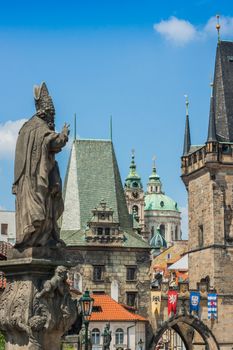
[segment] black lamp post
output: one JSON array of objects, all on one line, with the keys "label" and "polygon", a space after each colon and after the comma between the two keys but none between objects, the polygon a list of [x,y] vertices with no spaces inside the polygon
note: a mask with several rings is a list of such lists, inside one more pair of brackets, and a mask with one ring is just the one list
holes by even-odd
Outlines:
[{"label": "black lamp post", "polygon": [[88,290],[86,290],[83,295],[80,299],[79,302],[80,302],[83,319],[83,321],[85,328],[85,350],[88,350],[88,332],[89,320],[92,312],[92,308],[94,300],[94,299],[90,297],[90,294]]}]

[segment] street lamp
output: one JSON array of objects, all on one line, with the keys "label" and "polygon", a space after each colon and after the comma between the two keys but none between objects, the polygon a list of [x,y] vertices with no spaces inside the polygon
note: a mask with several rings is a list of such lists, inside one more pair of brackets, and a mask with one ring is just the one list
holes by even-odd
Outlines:
[{"label": "street lamp", "polygon": [[143,350],[143,345],[144,343],[140,337],[140,339],[138,343],[138,348],[139,350]]},{"label": "street lamp", "polygon": [[92,308],[94,300],[94,299],[90,297],[90,294],[88,290],[86,290],[83,295],[80,299],[79,302],[80,302],[83,320],[83,321],[85,328],[85,350],[88,350],[88,332],[89,320],[92,312]]}]

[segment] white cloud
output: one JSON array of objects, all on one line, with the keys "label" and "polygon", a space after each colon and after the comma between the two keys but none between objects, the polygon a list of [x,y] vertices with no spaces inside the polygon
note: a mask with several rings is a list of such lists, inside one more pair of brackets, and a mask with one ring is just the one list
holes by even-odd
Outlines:
[{"label": "white cloud", "polygon": [[27,120],[25,119],[19,119],[21,120],[11,121],[11,120],[4,123],[0,123],[0,159],[6,158],[13,157],[15,149],[16,142],[18,134],[18,132],[21,127]]},{"label": "white cloud", "polygon": [[168,40],[178,45],[183,45],[193,40],[197,35],[197,31],[195,27],[188,21],[174,17],[171,17],[167,20],[162,20],[161,22],[154,25],[154,29]]},{"label": "white cloud", "polygon": [[[158,23],[154,24],[154,30],[163,36],[167,40],[171,42],[176,45],[181,46],[186,44],[194,40],[201,39],[205,39],[211,36],[215,36],[217,41],[217,36],[216,27],[217,21],[215,15],[207,21],[207,23],[201,26],[196,26],[188,21],[183,19],[179,19],[175,17],[171,17]],[[222,39],[228,39],[233,37],[233,17],[221,16],[220,19],[220,23],[221,27],[220,31],[220,35]]]},{"label": "white cloud", "polygon": [[[233,17],[221,16],[220,19],[220,24],[221,26],[220,31],[220,35],[221,37],[225,36],[229,36],[232,37],[233,35]],[[207,35],[215,35],[216,37],[216,17],[214,16],[210,18],[204,27],[203,32]]]},{"label": "white cloud", "polygon": [[180,208],[181,214],[181,222],[182,238],[184,239],[188,239],[188,208],[186,207],[182,207]]}]

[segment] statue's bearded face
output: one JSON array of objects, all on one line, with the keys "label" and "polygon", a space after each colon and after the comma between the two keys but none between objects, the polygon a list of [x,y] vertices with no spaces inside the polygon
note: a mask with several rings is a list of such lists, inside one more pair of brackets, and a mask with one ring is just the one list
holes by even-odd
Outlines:
[{"label": "statue's bearded face", "polygon": [[49,129],[54,130],[55,130],[55,110],[53,109],[48,109],[46,110],[45,111],[45,116],[44,120],[46,121],[49,128]]}]

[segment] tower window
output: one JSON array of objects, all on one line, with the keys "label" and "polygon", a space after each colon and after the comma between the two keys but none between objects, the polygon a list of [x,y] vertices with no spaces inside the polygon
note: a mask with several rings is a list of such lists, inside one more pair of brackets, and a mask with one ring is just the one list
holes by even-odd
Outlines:
[{"label": "tower window", "polygon": [[136,306],[137,302],[137,293],[135,292],[128,292],[126,293],[127,301],[127,305],[129,306],[136,307],[137,305]]},{"label": "tower window", "polygon": [[135,204],[132,208],[133,214],[138,214],[138,206],[136,205]]},{"label": "tower window", "polygon": [[127,267],[127,273],[126,280],[129,281],[135,281],[136,279],[136,268],[134,267]]},{"label": "tower window", "polygon": [[138,183],[137,182],[133,182],[132,185],[133,187],[137,188],[138,187]]},{"label": "tower window", "polygon": [[203,229],[203,225],[199,225],[198,230],[198,235],[199,247],[203,247],[204,243]]}]

